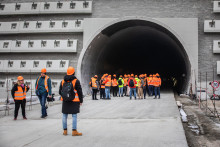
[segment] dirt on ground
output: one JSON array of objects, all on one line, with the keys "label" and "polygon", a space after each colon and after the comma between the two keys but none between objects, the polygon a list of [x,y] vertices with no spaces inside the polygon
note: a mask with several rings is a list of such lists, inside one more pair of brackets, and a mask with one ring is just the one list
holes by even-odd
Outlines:
[{"label": "dirt on ground", "polygon": [[[207,103],[208,108],[206,112],[206,101],[201,102],[201,108],[200,110],[198,101],[192,100],[191,98],[187,97],[181,97],[176,94],[175,96],[176,100],[181,102],[183,110],[184,110],[187,115],[188,122],[183,123],[183,125],[185,132],[186,137],[189,147],[220,147],[220,123],[219,118],[215,117],[213,112],[214,108],[211,100],[210,99]],[[220,110],[220,101],[215,101],[216,108],[219,114]],[[215,116],[217,116],[216,112]]]}]

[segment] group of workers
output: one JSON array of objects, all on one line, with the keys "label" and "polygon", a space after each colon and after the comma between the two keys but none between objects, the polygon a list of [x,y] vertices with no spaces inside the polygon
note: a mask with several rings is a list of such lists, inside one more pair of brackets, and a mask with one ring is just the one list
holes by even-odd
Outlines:
[{"label": "group of workers", "polygon": [[124,76],[120,75],[118,79],[116,78],[116,74],[113,75],[113,78],[111,75],[105,74],[102,76],[100,80],[98,80],[98,76],[96,74],[95,76],[91,78],[91,80],[89,84],[92,91],[92,99],[94,100],[98,100],[97,97],[97,93],[99,89],[100,91],[100,99],[107,99],[107,100],[111,99],[110,92],[111,91],[112,91],[113,97],[117,97],[117,92],[120,96],[118,97],[129,96],[131,100],[133,94],[135,99],[137,98],[136,93],[137,93],[139,99],[146,99],[146,95],[147,93],[149,97],[150,96],[156,95],[154,99],[156,99],[158,95],[158,99],[160,99],[160,94],[161,80],[160,75],[157,73],[152,75],[147,76],[147,74],[140,74],[138,78],[138,75],[130,74],[125,74]]},{"label": "group of workers", "polygon": [[[67,73],[64,77],[64,80],[62,80],[60,85],[59,92],[60,96],[61,94],[62,107],[62,111],[63,115],[62,119],[63,127],[63,135],[67,136],[67,120],[68,114],[71,114],[73,119],[72,124],[72,136],[81,136],[82,134],[77,131],[77,115],[80,111],[80,106],[82,105],[83,101],[83,95],[81,86],[80,82],[75,76],[75,70],[72,66],[67,69]],[[44,67],[41,71],[41,75],[36,79],[35,90],[37,96],[38,96],[41,106],[41,118],[46,118],[47,116],[46,106],[45,106],[47,98],[52,98],[51,84],[51,80],[47,74],[47,71]],[[14,120],[17,120],[18,112],[21,105],[23,118],[25,121],[26,119],[25,107],[26,103],[26,94],[30,88],[30,86],[25,84],[24,79],[22,76],[18,76],[17,81],[14,85],[11,91],[12,96],[15,102]]]}]

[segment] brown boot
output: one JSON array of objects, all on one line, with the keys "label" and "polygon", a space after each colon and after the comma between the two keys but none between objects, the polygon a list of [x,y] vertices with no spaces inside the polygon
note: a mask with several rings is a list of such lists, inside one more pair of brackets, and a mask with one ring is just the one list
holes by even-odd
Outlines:
[{"label": "brown boot", "polygon": [[82,136],[82,133],[77,132],[77,130],[73,130],[72,132],[72,136]]},{"label": "brown boot", "polygon": [[67,136],[65,135],[67,135],[67,130],[64,130],[63,135]]}]

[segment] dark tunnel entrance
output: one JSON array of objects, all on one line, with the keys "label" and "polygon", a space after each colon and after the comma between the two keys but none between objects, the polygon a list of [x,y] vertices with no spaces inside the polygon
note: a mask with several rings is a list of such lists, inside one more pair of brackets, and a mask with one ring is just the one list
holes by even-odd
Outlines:
[{"label": "dark tunnel entrance", "polygon": [[89,83],[90,78],[96,74],[100,76],[105,73],[113,74],[117,74],[117,78],[120,74],[128,74],[133,73],[138,75],[143,73],[150,74],[159,73],[162,79],[162,89],[173,89],[180,93],[184,92],[186,90],[190,76],[190,72],[191,66],[187,55],[182,45],[178,39],[169,31],[163,27],[157,24],[148,21],[140,20],[127,20],[112,25],[103,30],[100,34],[96,36],[90,44],[83,58],[81,71],[82,79],[89,80],[84,82]]}]

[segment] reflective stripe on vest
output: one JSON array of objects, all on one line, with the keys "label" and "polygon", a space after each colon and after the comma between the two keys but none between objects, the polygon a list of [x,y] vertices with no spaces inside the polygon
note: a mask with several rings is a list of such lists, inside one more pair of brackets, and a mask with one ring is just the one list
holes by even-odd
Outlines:
[{"label": "reflective stripe on vest", "polygon": [[110,78],[106,79],[109,81],[104,85],[110,87],[111,85],[111,79]]},{"label": "reflective stripe on vest", "polygon": [[[78,94],[76,89],[75,88],[75,84],[77,79],[75,79],[72,81],[74,92],[75,92],[75,96],[74,100],[71,101],[75,102],[80,102]],[[62,80],[62,87],[64,83],[64,80]],[[61,101],[63,101],[63,98],[61,96]]]},{"label": "reflective stripe on vest", "polygon": [[[49,76],[45,75],[45,79],[44,83],[46,91],[48,92],[49,91],[48,86],[48,82]],[[41,77],[40,75],[37,81],[36,90],[38,89],[38,84],[39,80]]]},{"label": "reflective stripe on vest", "polygon": [[21,86],[17,86],[17,89],[19,90],[15,91],[14,98],[16,100],[22,100],[26,98],[26,92],[27,90],[25,85],[24,92]]},{"label": "reflective stripe on vest", "polygon": [[115,80],[114,78],[112,81],[112,86],[114,86],[114,87],[118,85],[117,82],[116,78]]},{"label": "reflective stripe on vest", "polygon": [[96,79],[94,77],[92,80],[92,87],[98,88],[97,87]]}]

